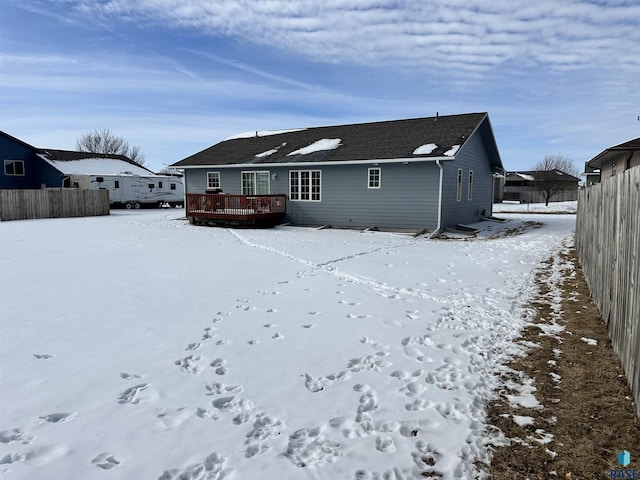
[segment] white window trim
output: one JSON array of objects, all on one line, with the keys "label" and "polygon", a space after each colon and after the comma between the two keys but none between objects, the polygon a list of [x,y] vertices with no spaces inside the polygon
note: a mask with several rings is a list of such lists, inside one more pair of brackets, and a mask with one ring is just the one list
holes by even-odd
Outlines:
[{"label": "white window trim", "polygon": [[[296,202],[321,202],[322,196],[322,171],[318,169],[312,170],[289,170],[289,200]],[[309,199],[302,199],[302,187],[301,189],[302,184],[300,180],[300,172],[309,172]],[[292,192],[292,183],[291,181],[292,173],[298,174],[298,182],[297,198],[293,198],[291,194]],[[318,174],[318,199],[313,199],[313,184],[312,180],[313,176],[313,172]]]},{"label": "white window trim", "polygon": [[[370,189],[380,189],[381,187],[381,168],[379,167],[373,167],[368,169],[368,173],[367,177],[368,187]],[[372,179],[371,172],[375,170],[379,171],[378,172],[377,177],[377,186],[373,185],[372,184]]]},{"label": "white window trim", "polygon": [[468,193],[467,200],[470,201],[472,200],[473,188],[473,170],[469,170],[468,175]]},{"label": "white window trim", "polygon": [[[25,176],[25,164],[24,160],[10,160],[5,159],[4,162],[3,168],[3,172],[5,176]],[[15,164],[16,164],[18,163],[22,164],[22,173],[7,173],[7,166],[10,164],[14,164],[14,172],[15,170]]]},{"label": "white window trim", "polygon": [[457,201],[461,201],[462,199],[462,180],[463,170],[458,168],[457,179],[456,202]]},{"label": "white window trim", "polygon": [[[208,171],[207,174],[207,181],[206,179],[207,184],[206,188],[209,189],[221,188],[221,179],[220,172],[218,171]],[[210,177],[210,175],[218,176],[217,177],[218,186],[211,186],[209,181]]]},{"label": "white window trim", "polygon": [[[271,177],[269,171],[260,170],[256,171],[255,170],[251,171],[241,171],[240,180],[240,190],[243,195],[266,195],[270,194],[270,187]],[[257,173],[263,174],[267,176],[267,193],[262,193],[244,194],[244,174],[252,174],[254,183],[254,191],[257,184]]]}]

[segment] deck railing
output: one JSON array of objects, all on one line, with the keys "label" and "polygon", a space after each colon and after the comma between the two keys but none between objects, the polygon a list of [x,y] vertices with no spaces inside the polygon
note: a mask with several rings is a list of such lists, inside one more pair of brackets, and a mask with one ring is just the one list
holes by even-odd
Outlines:
[{"label": "deck railing", "polygon": [[186,194],[187,202],[186,215],[192,223],[236,223],[240,224],[275,223],[286,215],[286,200],[285,195],[248,195],[226,194]]}]

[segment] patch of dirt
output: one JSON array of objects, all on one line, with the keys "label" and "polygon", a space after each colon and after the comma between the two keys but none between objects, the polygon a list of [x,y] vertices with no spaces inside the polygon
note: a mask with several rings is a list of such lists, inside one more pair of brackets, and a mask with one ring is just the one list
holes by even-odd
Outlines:
[{"label": "patch of dirt", "polygon": [[[487,408],[487,423],[498,427],[509,440],[509,445],[496,448],[489,470],[494,480],[518,479],[541,480],[557,479],[571,480],[612,478],[609,471],[623,469],[617,462],[617,454],[624,449],[630,452],[631,464],[624,468],[640,470],[640,421],[619,359],[614,352],[605,326],[591,296],[573,249],[548,261],[538,276],[539,297],[533,306],[537,312],[532,324],[524,330],[520,343],[528,347],[528,354],[510,364],[503,380],[522,384],[528,379],[533,379],[534,393],[539,406],[514,406],[507,396],[517,394],[507,386]],[[563,271],[562,279],[554,283],[547,281],[559,271]]]},{"label": "patch of dirt", "polygon": [[495,239],[499,238],[510,237],[522,234],[529,230],[541,228],[544,224],[540,222],[530,221],[524,221],[523,224],[517,227],[508,229],[504,231],[500,231],[493,235],[488,238]]}]

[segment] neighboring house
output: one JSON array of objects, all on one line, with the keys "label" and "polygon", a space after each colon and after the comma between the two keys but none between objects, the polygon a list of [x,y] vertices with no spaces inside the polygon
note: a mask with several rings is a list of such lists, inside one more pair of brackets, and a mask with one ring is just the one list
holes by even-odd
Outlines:
[{"label": "neighboring house", "polygon": [[[587,186],[603,181],[630,168],[640,166],[640,137],[627,142],[608,148],[590,160],[585,163],[585,172],[587,176]],[[595,173],[599,174],[596,178]]]},{"label": "neighboring house", "polygon": [[184,170],[186,194],[204,194],[208,189],[244,195],[286,194],[286,222],[299,225],[327,225],[339,227],[375,227],[383,229],[425,229],[431,231],[459,224],[476,222],[484,215],[492,215],[493,173],[502,170],[502,164],[487,112],[313,128],[286,131],[258,132],[232,137],[171,165]]},{"label": "neighboring house", "polygon": [[546,197],[549,196],[549,201],[557,202],[562,201],[573,201],[577,200],[580,179],[556,169],[547,171],[536,171],[506,172],[505,177],[503,201],[518,201],[522,203],[546,203]]},{"label": "neighboring house", "polygon": [[585,186],[588,187],[600,183],[600,168],[589,167],[588,162],[585,162],[585,170],[583,173],[585,177]]},{"label": "neighboring house", "polygon": [[111,155],[71,151],[36,148],[0,130],[0,157],[3,165],[0,174],[0,189],[30,189],[72,187],[69,176],[75,174],[117,174],[124,171],[128,171],[134,174],[147,175],[153,173],[123,155]]}]

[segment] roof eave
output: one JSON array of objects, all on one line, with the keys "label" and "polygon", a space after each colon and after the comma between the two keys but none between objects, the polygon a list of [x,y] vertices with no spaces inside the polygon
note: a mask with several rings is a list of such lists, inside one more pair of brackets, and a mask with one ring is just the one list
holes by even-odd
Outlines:
[{"label": "roof eave", "polygon": [[439,156],[437,157],[416,157],[389,159],[374,159],[360,160],[338,161],[306,162],[284,162],[262,163],[247,163],[225,164],[182,165],[174,164],[169,166],[173,168],[191,169],[200,168],[228,168],[251,167],[293,167],[316,166],[343,165],[376,164],[407,163],[432,162],[447,160],[445,161],[455,160],[455,156]]}]

